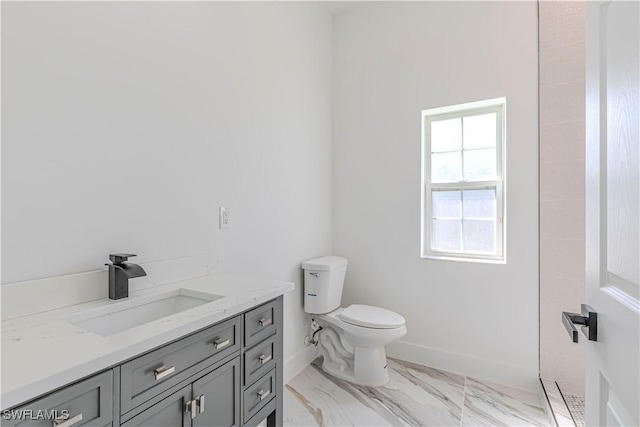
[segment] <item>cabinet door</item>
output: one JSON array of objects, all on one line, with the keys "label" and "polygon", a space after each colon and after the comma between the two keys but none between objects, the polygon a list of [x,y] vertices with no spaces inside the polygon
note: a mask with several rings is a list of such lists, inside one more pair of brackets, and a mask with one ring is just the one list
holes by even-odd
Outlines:
[{"label": "cabinet door", "polygon": [[198,413],[192,421],[193,427],[231,427],[240,425],[240,358],[238,357],[211,372],[193,383],[193,397],[198,403]]},{"label": "cabinet door", "polygon": [[124,423],[121,427],[126,427],[143,426],[147,427],[151,426],[156,427],[191,427],[191,421],[190,414],[186,409],[186,403],[190,401],[191,393],[191,386],[189,385],[172,394],[158,403]]}]

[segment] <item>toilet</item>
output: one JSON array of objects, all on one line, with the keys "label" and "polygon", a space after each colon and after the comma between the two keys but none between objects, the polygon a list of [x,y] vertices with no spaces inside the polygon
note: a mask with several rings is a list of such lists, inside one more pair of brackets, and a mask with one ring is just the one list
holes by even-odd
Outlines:
[{"label": "toilet", "polygon": [[341,307],[342,293],[348,262],[345,258],[334,256],[326,256],[309,260],[302,263],[304,274],[304,308],[321,328],[316,335],[323,354],[323,370],[333,376],[356,384],[368,386],[381,386],[389,381],[388,365],[384,346],[406,335],[405,318],[395,312],[374,306],[354,304],[345,308]]}]

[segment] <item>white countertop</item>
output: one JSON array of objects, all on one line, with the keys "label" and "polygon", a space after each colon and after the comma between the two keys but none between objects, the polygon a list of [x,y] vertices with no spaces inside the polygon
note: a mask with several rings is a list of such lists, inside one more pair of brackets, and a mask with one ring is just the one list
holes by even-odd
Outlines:
[{"label": "white countertop", "polygon": [[270,300],[294,289],[294,283],[214,274],[189,280],[132,292],[127,300],[131,301],[158,293],[182,288],[219,295],[224,297],[199,306],[110,336],[101,336],[81,328],[64,319],[84,311],[121,303],[126,300],[112,301],[107,298],[1,322],[2,330],[1,365],[1,388],[0,405],[2,409],[9,408],[115,365],[121,362]]}]

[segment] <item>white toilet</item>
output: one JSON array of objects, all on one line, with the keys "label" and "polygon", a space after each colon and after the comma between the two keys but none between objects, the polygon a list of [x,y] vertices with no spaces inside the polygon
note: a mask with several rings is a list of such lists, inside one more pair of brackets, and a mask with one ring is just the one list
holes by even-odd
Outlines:
[{"label": "white toilet", "polygon": [[303,262],[305,295],[304,302],[305,312],[313,314],[315,320],[323,329],[317,334],[324,358],[323,365],[324,371],[334,376],[356,384],[371,386],[385,385],[389,379],[388,368],[384,346],[398,339],[406,334],[405,319],[399,314],[382,308],[355,304],[345,308],[340,307],[345,276],[348,263],[347,259],[335,256],[326,256]]}]

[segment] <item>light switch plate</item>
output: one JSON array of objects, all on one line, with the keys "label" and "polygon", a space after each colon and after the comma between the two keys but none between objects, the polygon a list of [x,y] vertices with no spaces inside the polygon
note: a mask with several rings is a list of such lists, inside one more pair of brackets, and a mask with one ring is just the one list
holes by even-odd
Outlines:
[{"label": "light switch plate", "polygon": [[230,228],[229,222],[229,218],[228,213],[225,207],[219,207],[219,228],[221,229],[225,229]]}]

